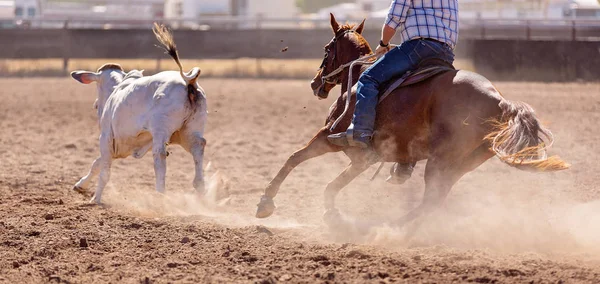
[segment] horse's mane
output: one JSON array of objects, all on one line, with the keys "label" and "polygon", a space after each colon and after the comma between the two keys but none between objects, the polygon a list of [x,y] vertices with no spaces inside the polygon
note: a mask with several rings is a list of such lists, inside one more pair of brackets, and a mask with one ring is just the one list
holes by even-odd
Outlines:
[{"label": "horse's mane", "polygon": [[347,23],[341,26],[340,27],[340,31],[345,31],[353,29],[356,25],[357,24],[351,24]]},{"label": "horse's mane", "polygon": [[[357,47],[361,49],[367,49],[370,51],[372,51],[369,44],[368,43],[365,38],[361,35],[359,36],[354,37],[356,40]],[[337,34],[342,32],[346,32],[352,30],[356,28],[356,24],[351,24],[347,23],[345,24],[340,26],[340,27],[336,33]]]}]

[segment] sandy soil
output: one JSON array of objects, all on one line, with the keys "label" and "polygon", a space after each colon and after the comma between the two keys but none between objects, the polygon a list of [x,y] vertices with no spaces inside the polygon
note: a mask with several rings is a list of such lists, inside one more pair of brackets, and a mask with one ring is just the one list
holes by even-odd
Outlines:
[{"label": "sandy soil", "polygon": [[[290,154],[307,142],[321,125],[332,99],[318,101],[312,96],[307,81],[203,80],[202,84],[208,93],[210,114],[206,159],[212,188],[229,189],[231,202],[221,206],[196,198],[192,192],[193,164],[191,156],[176,146],[170,148],[166,198],[154,194],[154,176],[150,154],[141,160],[125,159],[114,163],[111,179],[104,196],[107,207],[90,206],[82,196],[71,192],[71,187],[88,169],[96,155],[98,130],[92,104],[95,98],[95,87],[81,85],[69,79],[34,79],[0,79],[0,233],[0,282],[111,282],[115,283],[212,282],[406,282],[549,283],[600,282],[600,132],[597,127],[600,116],[600,84],[577,84],[497,83],[498,87],[507,98],[529,102],[555,133],[556,143],[552,151],[574,165],[571,170],[550,174],[525,173],[508,167],[493,159],[463,178],[452,191],[445,206],[422,222],[421,226],[401,229],[381,227],[360,238],[329,231],[321,220],[323,189],[349,161],[341,154],[331,154],[311,160],[297,168],[283,185],[277,200],[278,210],[270,219],[258,220],[253,217],[261,191]],[[374,167],[361,176],[340,194],[337,204],[347,217],[381,221],[395,219],[418,204],[423,190],[422,176],[424,163],[419,163],[412,179],[402,187],[385,184],[385,173],[369,183]]]}]

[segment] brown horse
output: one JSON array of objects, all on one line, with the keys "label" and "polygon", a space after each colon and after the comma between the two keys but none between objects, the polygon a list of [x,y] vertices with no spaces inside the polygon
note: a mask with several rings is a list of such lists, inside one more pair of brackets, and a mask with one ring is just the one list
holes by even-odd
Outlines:
[{"label": "brown horse", "polygon": [[[454,70],[442,73],[422,82],[397,89],[377,106],[377,116],[373,144],[380,161],[406,163],[427,159],[424,178],[426,185],[424,196],[421,204],[399,220],[396,224],[401,225],[435,209],[440,206],[455,183],[463,176],[494,156],[498,156],[504,163],[523,170],[552,171],[565,169],[570,166],[557,157],[546,157],[543,137],[552,140],[550,131],[543,127],[534,114],[533,109],[524,103],[507,101],[486,78],[468,71]],[[324,75],[330,74],[347,63],[373,52],[362,35],[364,21],[356,27],[348,25],[340,26],[331,14],[331,24],[335,37],[325,46],[326,54],[322,65],[311,84],[314,94],[320,98],[327,98],[329,91],[337,84],[342,83],[341,95],[331,107],[325,125],[306,146],[293,154],[266,188],[255,215],[261,219],[270,216],[276,208],[273,201],[283,181],[295,166],[307,160],[331,152],[344,151],[352,163],[334,180],[327,185],[325,193],[326,222],[333,215],[339,214],[334,206],[334,198],[340,190],[375,162],[369,158],[369,152],[351,147],[343,148],[331,144],[326,140],[327,135],[345,131],[350,124],[355,102],[355,95],[350,97],[350,107],[341,121],[334,129],[330,129],[338,117],[343,113],[348,95],[346,84],[349,74],[349,67],[333,79],[323,80]],[[360,72],[353,72],[353,82],[357,81]]]}]

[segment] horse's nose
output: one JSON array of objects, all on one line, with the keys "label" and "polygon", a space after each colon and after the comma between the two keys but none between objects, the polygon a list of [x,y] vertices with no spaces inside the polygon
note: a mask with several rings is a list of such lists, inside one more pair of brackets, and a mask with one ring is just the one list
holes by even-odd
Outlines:
[{"label": "horse's nose", "polygon": [[320,84],[317,83],[315,79],[314,78],[311,82],[311,89],[313,90],[313,94],[316,96],[319,90]]}]

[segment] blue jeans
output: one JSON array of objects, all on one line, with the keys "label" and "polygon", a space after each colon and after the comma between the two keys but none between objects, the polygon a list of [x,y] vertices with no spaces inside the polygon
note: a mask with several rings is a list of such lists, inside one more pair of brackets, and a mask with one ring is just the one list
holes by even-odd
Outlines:
[{"label": "blue jeans", "polygon": [[433,40],[415,39],[406,42],[388,52],[365,71],[360,77],[358,83],[356,107],[354,113],[353,119],[349,129],[354,129],[354,136],[372,136],[374,129],[376,114],[376,107],[378,103],[378,96],[380,92],[380,86],[388,81],[416,68],[422,60],[437,58],[452,64],[454,60],[454,55],[452,50],[448,45]]}]

